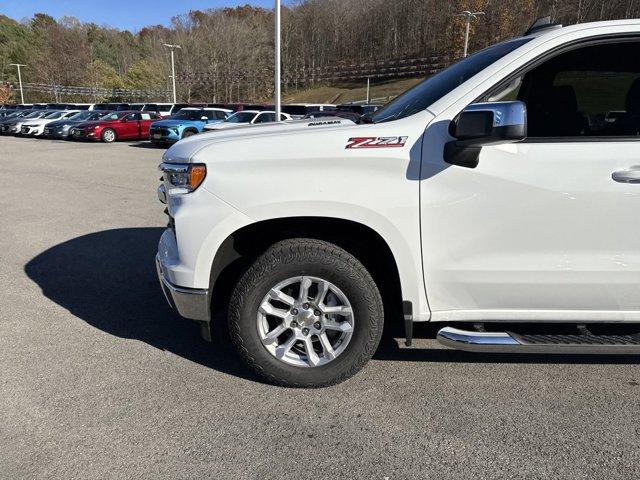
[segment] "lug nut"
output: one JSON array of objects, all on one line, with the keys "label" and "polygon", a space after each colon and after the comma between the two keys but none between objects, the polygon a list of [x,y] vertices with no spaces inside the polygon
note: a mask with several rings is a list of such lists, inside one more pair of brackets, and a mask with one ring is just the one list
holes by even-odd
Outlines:
[{"label": "lug nut", "polygon": [[290,327],[296,328],[298,327],[298,323],[296,321],[292,321],[290,325],[292,326]]},{"label": "lug nut", "polygon": [[321,311],[317,309],[315,311],[314,309],[314,314],[315,316],[319,316],[321,315]]},{"label": "lug nut", "polygon": [[303,328],[302,331],[303,335],[308,335],[309,333],[309,329],[307,328]]},{"label": "lug nut", "polygon": [[309,303],[304,303],[303,306],[304,309],[309,309],[310,305]]},{"label": "lug nut", "polygon": [[315,322],[313,325],[315,329],[319,330],[320,328],[321,330],[321,323],[319,322]]},{"label": "lug nut", "polygon": [[291,311],[291,314],[294,315],[298,315],[299,312],[298,312],[297,308],[293,308]]}]

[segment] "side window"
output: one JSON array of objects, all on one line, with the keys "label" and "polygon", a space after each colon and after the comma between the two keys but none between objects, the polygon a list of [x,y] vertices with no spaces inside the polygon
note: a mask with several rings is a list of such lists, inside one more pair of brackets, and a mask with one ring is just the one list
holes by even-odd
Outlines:
[{"label": "side window", "polygon": [[640,136],[640,66],[636,60],[640,54],[640,42],[621,41],[587,46],[568,51],[550,59],[499,88],[488,97],[487,101],[521,100],[527,104],[528,138],[604,137]]},{"label": "side window", "polygon": [[203,116],[206,116],[208,120],[211,120],[216,118],[215,113],[216,115],[216,112],[209,110],[205,110]]},{"label": "side window", "polygon": [[261,113],[257,118],[254,123],[266,123],[275,121],[275,114],[269,113]]},{"label": "side window", "polygon": [[222,111],[216,111],[216,118],[219,120],[224,120],[227,118],[228,118],[226,113]]},{"label": "side window", "polygon": [[138,114],[134,113],[133,113],[126,115],[126,120],[131,121],[139,120],[138,119]]},{"label": "side window", "polygon": [[150,120],[152,118],[151,114],[147,113],[141,113],[141,119],[144,120]]}]

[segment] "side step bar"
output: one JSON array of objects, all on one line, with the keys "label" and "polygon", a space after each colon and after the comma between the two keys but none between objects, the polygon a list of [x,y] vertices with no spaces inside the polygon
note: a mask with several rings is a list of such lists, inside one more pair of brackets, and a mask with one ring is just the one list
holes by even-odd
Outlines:
[{"label": "side step bar", "polygon": [[475,352],[523,353],[546,354],[620,354],[624,355],[635,354],[640,354],[640,337],[636,335],[595,335],[591,334],[561,335],[523,335],[507,332],[482,332],[461,330],[453,327],[444,327],[437,333],[437,340],[444,345],[459,350]]}]

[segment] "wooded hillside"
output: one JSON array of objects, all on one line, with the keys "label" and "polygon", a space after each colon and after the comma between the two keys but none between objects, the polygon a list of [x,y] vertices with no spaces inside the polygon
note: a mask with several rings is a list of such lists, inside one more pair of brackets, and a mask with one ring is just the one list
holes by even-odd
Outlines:
[{"label": "wooded hillside", "polygon": [[[149,26],[136,33],[80,22],[74,18],[64,18],[57,21],[45,14],[37,14],[23,24],[0,15],[0,81],[16,82],[18,75],[10,63],[26,63],[23,81],[32,83],[144,90],[169,90],[170,70],[169,53],[162,43],[178,43],[183,48],[175,53],[179,95],[182,100],[233,101],[238,100],[255,101],[269,98],[273,91],[273,11],[245,6],[240,8],[193,11],[172,19],[171,27]],[[549,15],[563,24],[640,16],[640,1],[636,0],[323,0],[299,0],[288,5],[283,12],[283,73],[287,79],[289,94],[298,84],[298,79],[309,78],[309,72],[320,71],[330,66],[351,66],[363,63],[430,57],[460,58],[462,52],[464,22],[453,14],[465,10],[483,10],[487,14],[472,24],[470,50],[474,51],[497,41],[520,34],[538,17]],[[26,91],[30,101],[49,100],[51,95]],[[85,98],[60,98],[79,101]]]}]

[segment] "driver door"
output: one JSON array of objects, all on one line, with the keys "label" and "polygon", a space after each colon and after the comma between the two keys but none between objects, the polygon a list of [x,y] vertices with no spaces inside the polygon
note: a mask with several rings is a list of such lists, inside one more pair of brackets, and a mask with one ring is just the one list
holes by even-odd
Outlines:
[{"label": "driver door", "polygon": [[435,119],[425,133],[421,179],[421,209],[423,260],[426,287],[433,320],[536,321],[640,321],[640,223],[636,220],[640,207],[640,73],[633,59],[640,55],[640,43],[610,43],[581,47],[559,55],[523,75],[515,88],[484,100],[519,99],[527,104],[529,136],[524,142],[482,147],[475,169],[448,164],[443,158],[443,143],[450,141],[448,116]]}]

